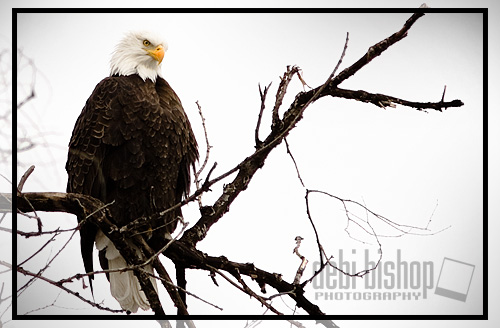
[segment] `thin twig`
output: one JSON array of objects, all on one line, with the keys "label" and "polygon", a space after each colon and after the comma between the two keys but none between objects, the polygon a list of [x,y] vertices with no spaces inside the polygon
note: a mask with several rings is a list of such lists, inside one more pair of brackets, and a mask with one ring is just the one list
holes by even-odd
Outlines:
[{"label": "thin twig", "polygon": [[44,281],[59,288],[60,288],[66,292],[78,298],[84,302],[89,304],[99,309],[104,310],[115,313],[123,313],[127,311],[123,310],[114,310],[103,306],[97,303],[88,300],[83,297],[77,292],[75,292],[71,290],[52,280],[40,275],[40,273],[37,274],[26,270],[18,265],[17,270],[17,271],[25,275],[33,277],[35,279],[39,279]]},{"label": "thin twig", "polygon": [[139,265],[142,266],[142,267],[149,264],[150,263],[154,260],[158,258],[158,256],[164,252],[172,243],[180,237],[189,224],[189,222],[185,222],[183,218],[184,217],[179,217],[179,221],[181,222],[182,226],[182,228],[174,238],[170,239],[166,245],[164,246],[152,256],[148,259]]},{"label": "thin twig", "polygon": [[291,152],[289,145],[287,141],[287,138],[284,138],[284,141],[286,146],[287,152],[291,158],[292,160],[296,170],[297,176],[303,188],[304,187],[305,189],[305,185],[300,174],[300,172],[298,168],[298,166],[294,157],[292,153]]},{"label": "thin twig", "polygon": [[[63,229],[57,228],[56,230],[37,232],[28,232],[17,230],[16,232],[17,234],[26,238],[35,237],[33,236],[49,235],[58,234],[64,232],[71,232],[78,228],[79,227],[73,227],[75,228]],[[23,213],[24,216],[31,217],[25,213]],[[2,227],[0,227],[0,230],[2,230]]]},{"label": "thin twig", "polygon": [[[57,258],[66,247],[72,239],[75,234],[77,230],[74,230],[73,232],[68,239],[64,244],[57,252],[46,264],[43,268],[39,270],[39,274],[41,277],[41,275],[46,269],[50,267],[51,263]],[[27,287],[33,282],[34,282],[35,278],[33,278],[27,282],[24,286],[18,289],[18,292],[21,294],[24,288],[25,291]]]},{"label": "thin twig", "polygon": [[261,297],[251,290],[241,278],[242,277],[238,274],[240,273],[234,273],[233,275],[243,287],[240,286],[233,281],[222,272],[218,269],[209,265],[207,267],[217,273],[221,276],[227,281],[235,287],[241,291],[256,299],[263,305],[275,313],[279,315],[283,314],[277,310],[268,303],[266,302],[264,298]]},{"label": "thin twig", "polygon": [[8,269],[12,269],[12,265],[9,263],[2,260],[0,260],[0,265],[7,267]]},{"label": "thin twig", "polygon": [[279,109],[281,106],[289,84],[296,73],[298,73],[299,69],[297,66],[287,66],[287,70],[282,77],[280,77],[281,81],[277,91],[276,97],[275,104],[272,111],[272,127],[274,128],[279,127],[280,123],[279,114]]},{"label": "thin twig", "polygon": [[295,285],[299,284],[303,273],[307,265],[308,261],[305,257],[300,254],[298,250],[300,246],[303,239],[302,237],[298,236],[295,238],[296,242],[296,246],[293,251],[301,260],[301,263],[296,273],[293,283]]},{"label": "thin twig", "polygon": [[56,233],[42,246],[35,252],[29,257],[20,263],[16,265],[21,266],[30,260],[39,253],[49,244],[54,241],[55,241],[55,239],[59,234],[60,233]]},{"label": "thin twig", "polygon": [[320,263],[323,264],[323,248],[320,242],[319,235],[311,215],[309,203],[309,194],[311,191],[307,189],[305,197],[306,211],[307,216],[313,228],[313,229],[318,247],[319,255],[320,259]]},{"label": "thin twig", "polygon": [[[19,183],[17,187],[17,194],[18,196],[22,194],[22,190],[27,179],[31,174],[34,171],[35,167],[34,165],[31,165],[23,175],[21,178]],[[40,218],[33,207],[31,206],[35,215],[33,218],[37,220],[37,225],[38,233],[41,234],[42,230],[42,222]]]},{"label": "thin twig", "polygon": [[267,95],[267,93],[272,83],[272,82],[266,87],[265,87],[263,92],[262,92],[260,83],[258,84],[260,97],[261,101],[261,107],[259,112],[257,124],[255,130],[255,147],[258,148],[261,146],[262,142],[259,138],[259,133],[262,117],[263,112],[265,108],[265,102]]},{"label": "thin twig", "polygon": [[[203,114],[202,109],[198,101],[196,101],[196,103],[201,120],[202,125],[204,133],[206,145],[206,153],[204,161],[201,166],[199,170],[194,172],[195,178],[195,184],[197,189],[200,189],[199,182],[200,182],[199,177],[205,168],[208,162],[210,154],[210,151],[212,147],[209,142],[209,140],[206,126],[205,122],[205,118]],[[201,197],[201,193],[197,198],[198,203],[200,208],[202,207]]]},{"label": "thin twig", "polygon": [[34,171],[35,167],[34,165],[31,165],[22,176],[20,180],[18,185],[17,190],[18,195],[21,193],[25,183],[27,179],[31,174]]},{"label": "thin twig", "polygon": [[444,88],[441,100],[441,102],[445,102],[444,101],[446,90],[446,86],[445,84]]},{"label": "thin twig", "polygon": [[168,281],[160,276],[157,276],[153,274],[150,274],[150,277],[151,276],[162,281],[164,281],[168,284],[175,288],[180,290],[189,295],[213,307],[221,311],[224,309],[210,302],[183,288],[175,284],[174,284],[170,281]]},{"label": "thin twig", "polygon": [[[28,62],[28,65],[31,66],[32,74],[32,76],[30,84],[30,90],[28,95],[22,100],[17,104],[17,110],[21,109],[21,108],[31,100],[35,98],[36,73],[37,72],[36,67],[32,59],[29,58],[25,56],[24,55],[21,50],[18,49],[18,53],[21,58],[25,58]],[[20,60],[17,61],[20,62]]]}]

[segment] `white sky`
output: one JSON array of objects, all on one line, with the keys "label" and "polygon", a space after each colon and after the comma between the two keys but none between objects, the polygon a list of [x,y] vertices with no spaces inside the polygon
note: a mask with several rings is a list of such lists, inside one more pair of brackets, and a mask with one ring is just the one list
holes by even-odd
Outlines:
[{"label": "white sky", "polygon": [[[372,210],[398,223],[425,227],[432,215],[431,232],[445,231],[429,236],[407,236],[381,239],[385,261],[397,261],[398,249],[404,262],[433,263],[435,285],[444,257],[476,265],[466,303],[435,295],[433,287],[425,300],[393,301],[315,300],[316,292],[363,291],[364,280],[357,280],[357,289],[306,289],[308,298],[330,314],[481,314],[483,294],[482,227],[483,206],[482,81],[482,24],[479,15],[451,14],[427,14],[416,23],[407,37],[340,86],[382,93],[414,101],[438,101],[446,84],[446,100],[461,99],[466,106],[441,113],[423,113],[400,106],[383,110],[370,105],[340,99],[324,98],[310,107],[288,140],[307,187],[365,203]],[[324,81],[336,63],[344,45],[345,33],[349,32],[349,45],[341,69],[353,63],[372,45],[400,29],[410,14],[28,14],[18,18],[18,46],[26,56],[33,59],[37,68],[36,98],[18,114],[18,134],[30,136],[42,145],[18,158],[20,174],[32,163],[36,168],[24,191],[64,191],[66,180],[65,164],[67,145],[75,121],[95,85],[107,75],[110,53],[123,33],[131,29],[151,29],[163,35],[170,46],[163,64],[164,76],[177,92],[192,123],[200,145],[204,143],[195,101],[199,101],[204,110],[212,150],[210,160],[219,162],[215,175],[225,172],[251,153],[253,148],[253,134],[260,104],[257,85],[272,82],[261,132],[262,140],[268,131],[270,111],[280,76],[287,65],[300,65],[307,83],[314,88]],[[287,282],[292,280],[300,260],[292,253],[295,235],[304,237],[300,252],[311,261],[305,275],[310,276],[317,253],[314,235],[305,215],[304,193],[283,143],[271,154],[246,191],[239,196],[227,214],[213,227],[199,249],[213,256],[224,255],[237,262],[250,262],[267,271],[283,273]],[[311,201],[313,214],[327,253],[345,261],[356,261],[356,269],[363,270],[365,248],[371,252],[370,260],[376,259],[374,240],[352,229],[351,233],[369,244],[362,244],[349,237],[344,230],[346,220],[337,203],[324,197],[314,196]],[[263,311],[258,302],[233,289],[218,276],[219,288],[215,287],[206,273],[188,271],[188,289],[224,308],[223,314],[259,314]],[[58,291],[42,282],[29,288],[19,299],[19,314],[45,306],[57,297]],[[61,278],[82,270],[77,237],[46,274]],[[62,293],[55,305],[35,314],[100,314]],[[109,294],[106,279],[96,277],[96,299],[113,308],[119,307]],[[74,225],[75,218],[67,215],[43,215],[45,228]],[[18,261],[26,258],[41,241],[18,239]],[[189,298],[189,311],[193,314],[219,314],[212,308]],[[303,86],[296,80],[289,88],[281,113]],[[490,278],[490,303],[498,303],[498,282]],[[198,216],[196,205],[184,209],[184,216],[193,223]],[[209,205],[220,193],[220,185],[202,199]],[[2,31],[10,31],[8,12],[2,9]],[[20,73],[20,82],[26,84],[32,74],[25,68]],[[370,218],[380,234],[395,234]],[[489,37],[498,41],[498,28],[498,24],[490,26]],[[498,190],[491,181],[498,181],[498,176],[490,172],[490,194]],[[490,237],[490,255],[498,246],[498,238]],[[350,321],[335,321],[342,327],[356,327],[357,323]],[[277,299],[274,304],[288,314],[292,312]],[[446,1],[429,2],[430,7],[448,6]],[[498,54],[498,43],[489,42],[489,50]],[[490,11],[490,25],[498,13],[498,6]],[[52,249],[52,255],[68,236],[64,235]],[[404,6],[417,8],[421,2],[409,1]],[[3,46],[12,34],[1,32]],[[30,322],[11,322],[12,327],[22,327]],[[498,75],[490,72],[491,90]],[[370,322],[390,328],[391,322]],[[49,323],[51,327],[67,325],[58,321]],[[473,6],[484,7],[490,3],[478,1]],[[490,113],[489,121],[498,120],[498,114]],[[76,282],[72,288],[86,294]],[[486,322],[474,322],[478,327],[489,326]],[[489,231],[495,231],[495,222],[490,221]],[[51,255],[47,253],[38,258],[43,262]],[[360,2],[360,6],[374,6],[372,2]],[[468,6],[472,4],[453,2],[454,6]],[[490,153],[490,158],[498,159],[498,153]],[[19,220],[20,228],[31,228]],[[408,327],[422,323],[404,322]],[[496,204],[490,204],[490,217]],[[260,327],[276,326],[268,322]],[[317,2],[319,8],[327,2]]]}]

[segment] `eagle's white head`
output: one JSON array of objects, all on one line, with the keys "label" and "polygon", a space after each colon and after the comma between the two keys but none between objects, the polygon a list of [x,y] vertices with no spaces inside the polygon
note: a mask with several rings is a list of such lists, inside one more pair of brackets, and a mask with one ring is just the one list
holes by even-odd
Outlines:
[{"label": "eagle's white head", "polygon": [[167,43],[157,36],[149,32],[130,32],[124,37],[116,47],[113,53],[110,64],[111,68],[111,75],[126,75],[138,74],[145,82],[148,78],[155,83],[157,76],[161,76],[161,64],[167,47]]}]

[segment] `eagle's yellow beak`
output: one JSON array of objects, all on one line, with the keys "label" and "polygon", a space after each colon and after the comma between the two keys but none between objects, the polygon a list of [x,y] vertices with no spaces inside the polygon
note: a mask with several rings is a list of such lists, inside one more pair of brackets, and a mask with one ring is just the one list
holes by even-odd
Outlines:
[{"label": "eagle's yellow beak", "polygon": [[161,63],[164,57],[165,51],[163,46],[162,45],[158,45],[154,50],[147,50],[148,54],[149,55],[153,58],[158,61],[158,65]]}]

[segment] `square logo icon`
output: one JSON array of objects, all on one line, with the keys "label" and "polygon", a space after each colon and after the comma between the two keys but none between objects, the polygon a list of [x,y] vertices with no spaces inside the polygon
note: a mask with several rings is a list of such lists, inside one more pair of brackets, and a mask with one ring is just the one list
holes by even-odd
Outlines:
[{"label": "square logo icon", "polygon": [[435,290],[435,294],[464,302],[466,301],[475,268],[475,265],[470,264],[445,257],[441,268]]}]

